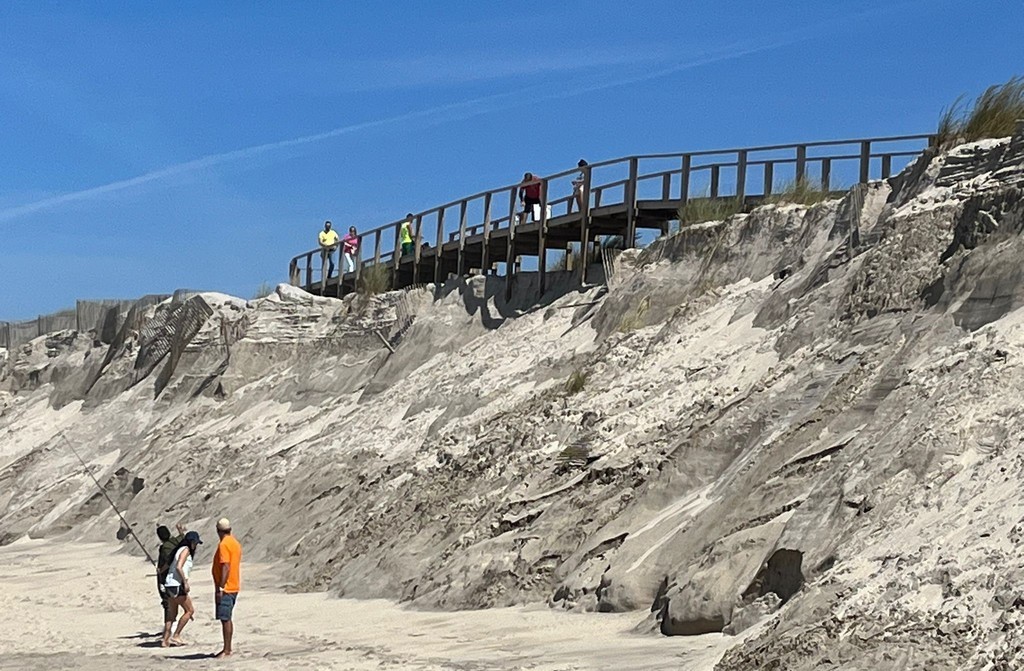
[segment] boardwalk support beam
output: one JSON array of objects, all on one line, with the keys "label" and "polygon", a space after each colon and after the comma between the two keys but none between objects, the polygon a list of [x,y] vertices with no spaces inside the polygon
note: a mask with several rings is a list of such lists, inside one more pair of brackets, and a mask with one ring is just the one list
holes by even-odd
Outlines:
[{"label": "boardwalk support beam", "polygon": [[513,187],[510,191],[509,226],[507,241],[506,264],[506,277],[505,298],[506,302],[511,301],[514,276],[516,271],[515,266],[515,248],[516,214],[517,188]]},{"label": "boardwalk support beam", "polygon": [[624,247],[629,248],[635,246],[636,236],[636,223],[637,213],[636,209],[637,201],[637,187],[639,172],[639,161],[637,157],[631,157],[629,161],[629,177],[626,189],[625,200],[626,210],[626,238]]}]

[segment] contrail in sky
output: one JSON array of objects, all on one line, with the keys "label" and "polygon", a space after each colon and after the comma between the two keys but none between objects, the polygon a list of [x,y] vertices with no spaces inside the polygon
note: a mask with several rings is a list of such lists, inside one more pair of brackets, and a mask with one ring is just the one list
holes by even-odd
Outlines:
[{"label": "contrail in sky", "polygon": [[753,43],[728,45],[715,51],[703,53],[695,58],[636,76],[600,82],[547,94],[538,86],[456,102],[393,116],[347,125],[320,133],[256,145],[220,153],[212,154],[98,186],[59,195],[0,210],[0,221],[7,221],[64,204],[122,191],[135,187],[203,169],[252,158],[287,148],[314,144],[330,139],[363,131],[426,118],[436,123],[470,118],[508,107],[507,101],[501,106],[487,104],[512,99],[514,105],[535,104],[540,101],[561,99],[592,92],[625,86],[664,77],[678,72],[774,49],[805,39],[821,26],[811,26],[788,34],[783,39],[759,44]]},{"label": "contrail in sky", "polygon": [[78,191],[58,195],[0,211],[0,221],[5,221],[70,202],[124,190],[140,185],[218,165],[256,157],[266,153],[291,147],[306,145],[364,130],[437,115],[442,113],[476,105],[494,99],[503,98],[513,94],[497,94],[444,105],[390,117],[362,122],[341,127],[320,133],[279,141],[261,144],[221,153],[213,154],[148,172],[137,176]]}]

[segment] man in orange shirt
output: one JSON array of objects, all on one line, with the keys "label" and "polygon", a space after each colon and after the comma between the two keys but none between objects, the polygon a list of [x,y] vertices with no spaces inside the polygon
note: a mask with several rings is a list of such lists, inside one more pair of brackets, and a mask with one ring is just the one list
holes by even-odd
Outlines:
[{"label": "man in orange shirt", "polygon": [[240,567],[242,552],[241,545],[231,533],[231,525],[228,519],[222,518],[217,523],[217,530],[220,541],[213,559],[212,570],[215,589],[216,618],[222,622],[223,649],[215,655],[218,659],[232,655],[233,624],[232,619],[233,610],[240,587]]}]

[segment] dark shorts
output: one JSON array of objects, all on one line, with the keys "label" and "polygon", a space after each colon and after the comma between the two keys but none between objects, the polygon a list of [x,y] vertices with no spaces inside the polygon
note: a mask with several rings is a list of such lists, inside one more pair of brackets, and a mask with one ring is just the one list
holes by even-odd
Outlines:
[{"label": "dark shorts", "polygon": [[221,596],[220,600],[216,608],[216,618],[221,621],[231,621],[234,607],[237,599],[237,593],[228,593],[224,592]]},{"label": "dark shorts", "polygon": [[187,595],[184,586],[165,586],[165,592],[168,598],[173,598]]}]

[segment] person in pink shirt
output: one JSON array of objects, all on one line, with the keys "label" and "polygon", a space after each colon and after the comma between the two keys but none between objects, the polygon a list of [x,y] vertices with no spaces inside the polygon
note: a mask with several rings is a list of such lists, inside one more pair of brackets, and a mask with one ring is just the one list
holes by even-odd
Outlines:
[{"label": "person in pink shirt", "polygon": [[359,239],[355,226],[349,228],[349,232],[342,240],[342,247],[344,267],[343,273],[355,272],[356,257],[359,245]]}]

